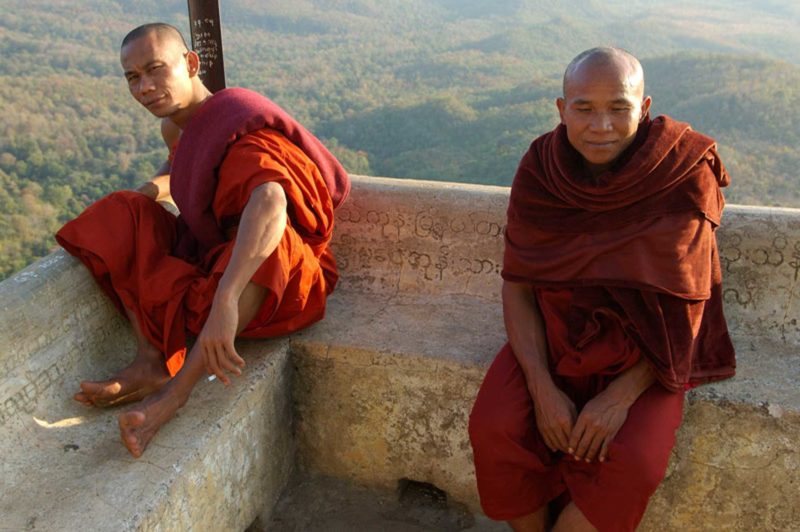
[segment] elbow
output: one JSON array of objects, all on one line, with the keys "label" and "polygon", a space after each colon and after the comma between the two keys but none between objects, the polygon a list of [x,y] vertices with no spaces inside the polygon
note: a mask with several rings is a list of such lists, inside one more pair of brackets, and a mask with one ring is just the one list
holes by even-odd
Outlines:
[{"label": "elbow", "polygon": [[270,255],[279,242],[288,224],[287,206],[288,202],[284,190],[279,184],[272,182],[259,186],[253,190],[249,199],[245,214],[248,219],[247,226],[258,234],[258,242],[255,249],[259,250],[259,254],[265,257]]},{"label": "elbow", "polygon": [[268,218],[272,219],[285,218],[287,209],[288,202],[283,188],[277,183],[272,182],[261,185],[253,190],[250,199],[262,208],[267,214]]},{"label": "elbow", "polygon": [[533,290],[530,285],[514,282],[504,280],[501,289],[501,294],[503,301],[526,300],[533,298]]}]

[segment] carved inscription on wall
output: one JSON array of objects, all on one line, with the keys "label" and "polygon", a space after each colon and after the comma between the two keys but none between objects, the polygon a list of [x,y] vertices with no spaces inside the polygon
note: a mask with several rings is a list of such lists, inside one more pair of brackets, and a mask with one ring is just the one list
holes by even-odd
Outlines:
[{"label": "carved inscription on wall", "polygon": [[796,292],[800,271],[800,233],[793,231],[790,225],[767,217],[758,218],[753,214],[735,216],[718,233],[718,241],[720,248],[720,261],[723,273],[723,294],[728,317],[739,323],[748,323],[763,334],[773,330],[779,333],[785,342],[789,337],[800,340],[800,329],[797,325],[800,308]]},{"label": "carved inscription on wall", "polygon": [[760,238],[747,228],[719,233],[720,261],[726,281],[726,295],[730,295],[730,302],[745,306],[752,303],[755,295],[768,289],[770,285],[785,284],[785,288],[791,291],[800,276],[800,236],[793,237],[776,227],[772,227],[767,238]]},{"label": "carved inscription on wall", "polygon": [[79,359],[96,350],[99,346],[116,340],[122,332],[123,322],[117,319],[108,321],[101,326],[92,329],[90,334],[83,334],[78,337],[67,334],[62,330],[58,330],[54,333],[59,336],[58,345],[64,347],[64,353],[45,368],[34,372],[26,372],[27,383],[10,396],[0,399],[0,426],[5,425],[12,417],[22,413],[29,414],[33,413],[39,398],[60,381],[64,375],[70,372],[77,363]]},{"label": "carved inscription on wall", "polygon": [[335,254],[342,274],[355,287],[393,289],[404,283],[440,284],[443,290],[449,284],[452,291],[464,290],[481,277],[488,277],[487,282],[498,283],[502,267],[503,219],[498,220],[496,214],[477,210],[461,215],[451,216],[429,208],[410,211],[374,208],[348,205],[337,211],[338,233],[334,243]]},{"label": "carved inscription on wall", "polygon": [[[6,326],[2,334],[2,345],[7,350],[2,357],[2,371],[4,376],[20,384],[3,387],[7,395],[0,397],[0,426],[5,425],[14,415],[33,412],[39,398],[71,371],[80,358],[96,350],[99,345],[119,336],[123,322],[120,318],[109,319],[108,316],[117,314],[107,297],[98,290],[86,273],[81,270],[75,277],[68,275],[57,282],[45,284],[32,293],[22,294],[24,300],[14,314],[6,316]],[[52,270],[40,272],[44,275],[52,275]],[[52,312],[57,308],[62,312]]]},{"label": "carved inscription on wall", "polygon": [[[8,375],[16,368],[27,360],[31,354],[41,351],[54,342],[62,342],[69,333],[90,327],[94,316],[103,315],[111,309],[111,304],[103,294],[98,293],[82,300],[81,304],[71,308],[71,312],[64,314],[61,320],[51,324],[47,327],[40,327],[35,316],[29,317],[22,320],[25,326],[24,337],[12,337],[10,342],[6,339],[6,347],[11,350],[3,355],[2,370],[4,375]],[[59,302],[74,301],[74,291],[68,294],[64,286],[62,295],[60,290],[52,295],[51,301]],[[34,311],[36,306],[34,301],[30,306]],[[34,335],[30,336],[31,331],[35,331]]]}]

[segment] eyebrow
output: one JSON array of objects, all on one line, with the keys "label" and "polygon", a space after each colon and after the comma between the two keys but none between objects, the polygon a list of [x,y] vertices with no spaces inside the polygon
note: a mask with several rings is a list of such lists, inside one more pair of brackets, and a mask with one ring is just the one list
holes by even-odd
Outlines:
[{"label": "eyebrow", "polygon": [[[622,104],[627,105],[631,105],[630,101],[624,98],[618,98],[611,101],[611,105],[620,105]],[[592,103],[592,101],[585,99],[576,99],[572,101],[572,105],[587,105]]]}]

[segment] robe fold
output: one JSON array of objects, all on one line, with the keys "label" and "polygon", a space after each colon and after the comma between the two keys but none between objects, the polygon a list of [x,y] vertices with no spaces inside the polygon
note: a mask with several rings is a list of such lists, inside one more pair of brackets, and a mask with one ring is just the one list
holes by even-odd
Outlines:
[{"label": "robe fold", "polygon": [[[254,188],[269,182],[280,183],[287,197],[288,224],[276,249],[264,262],[250,280],[267,289],[267,297],[256,316],[240,335],[246,337],[273,337],[293,332],[323,318],[327,295],[332,291],[338,278],[335,261],[328,245],[332,234],[334,208],[331,192],[317,165],[299,147],[278,131],[263,127],[229,140],[222,153],[219,167],[213,170],[213,192],[206,210],[223,240],[208,249],[195,245],[193,254],[175,254],[176,250],[191,232],[191,228],[150,199],[138,193],[129,191],[116,192],[98,201],[61,229],[56,236],[60,245],[83,262],[99,284],[121,311],[128,309],[135,315],[146,338],[165,354],[167,370],[174,376],[182,366],[186,353],[186,330],[198,335],[207,318],[218,283],[230,260],[240,217]],[[177,205],[182,211],[197,208],[185,200]],[[188,139],[182,137],[176,151],[180,153]]]},{"label": "robe fold", "polygon": [[714,231],[720,222],[724,201],[720,188],[728,185],[729,178],[716,152],[715,141],[668,117],[659,117],[642,125],[633,145],[622,155],[617,167],[592,180],[581,166],[581,157],[568,142],[564,125],[536,139],[522,160],[514,180],[508,211],[503,279],[542,288],[572,288],[575,292],[574,310],[570,314],[570,334],[576,338],[592,327],[593,316],[596,312],[621,314],[629,323],[628,330],[656,370],[659,381],[669,389],[675,390],[733,376],[736,361],[723,314],[720,265]]},{"label": "robe fold", "polygon": [[643,122],[632,145],[619,157],[610,170],[594,178],[584,168],[581,155],[570,145],[563,125],[535,140],[521,161],[510,194],[503,273],[504,280],[530,285],[546,327],[549,369],[556,385],[574,402],[578,411],[619,375],[643,359],[654,369],[658,380],[636,400],[610,446],[606,462],[582,463],[548,449],[536,427],[534,404],[523,373],[509,343],[499,352],[485,378],[470,416],[470,435],[482,508],[493,519],[510,520],[529,515],[548,503],[557,511],[571,500],[599,531],[635,531],[649,501],[664,476],[682,414],[685,388],[734,375],[735,357],[722,310],[721,272],[714,231],[720,222],[724,202],[720,189],[728,184],[728,176],[716,152],[714,141],[665,116]]}]

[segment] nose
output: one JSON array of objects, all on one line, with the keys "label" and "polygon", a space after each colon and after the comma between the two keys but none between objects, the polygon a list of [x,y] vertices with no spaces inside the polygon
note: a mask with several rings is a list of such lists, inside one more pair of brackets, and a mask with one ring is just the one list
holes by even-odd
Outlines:
[{"label": "nose", "polygon": [[143,95],[149,93],[155,89],[155,85],[151,77],[145,74],[142,74],[139,79],[138,88],[138,92]]},{"label": "nose", "polygon": [[600,131],[608,131],[612,129],[612,125],[611,118],[608,113],[602,112],[598,112],[593,114],[592,120],[590,125],[593,130]]}]

